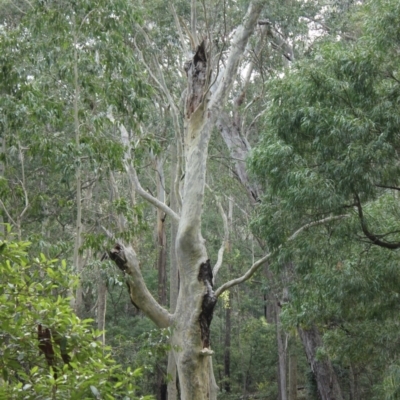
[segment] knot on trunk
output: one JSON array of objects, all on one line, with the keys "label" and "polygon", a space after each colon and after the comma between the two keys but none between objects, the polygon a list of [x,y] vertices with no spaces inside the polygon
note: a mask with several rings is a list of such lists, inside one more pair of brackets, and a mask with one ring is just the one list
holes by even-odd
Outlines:
[{"label": "knot on trunk", "polygon": [[210,260],[205,261],[207,262],[201,264],[198,276],[198,280],[204,283],[206,288],[206,292],[203,297],[201,311],[199,318],[202,345],[203,349],[209,349],[210,345],[210,327],[213,316],[213,311],[217,301],[216,297],[213,290],[213,275]]},{"label": "knot on trunk", "polygon": [[121,269],[124,273],[128,269],[127,264],[127,262],[124,251],[124,246],[120,244],[117,243],[113,248],[108,254],[110,259],[114,261],[119,269]]},{"label": "knot on trunk", "polygon": [[186,103],[186,117],[189,118],[203,101],[203,96],[206,90],[207,76],[207,61],[205,41],[203,41],[197,48],[196,52],[192,60],[187,61],[184,65],[184,69],[188,79],[188,87]]}]

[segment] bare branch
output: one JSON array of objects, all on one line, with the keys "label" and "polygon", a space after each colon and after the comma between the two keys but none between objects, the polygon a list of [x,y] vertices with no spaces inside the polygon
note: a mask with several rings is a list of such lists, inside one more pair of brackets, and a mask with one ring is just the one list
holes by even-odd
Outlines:
[{"label": "bare branch", "polygon": [[[281,244],[277,249],[267,254],[263,257],[254,263],[246,273],[240,277],[227,282],[220,287],[215,291],[215,296],[218,297],[224,292],[228,289],[245,281],[249,279],[258,269],[262,265],[282,248]],[[305,231],[312,227],[318,226],[326,223],[341,219],[350,217],[349,213],[342,215],[336,216],[332,216],[316,221],[314,221],[303,226],[293,233],[286,241],[286,243],[295,239],[300,233]]]},{"label": "bare branch", "polygon": [[[169,105],[169,110],[171,114],[176,137],[178,144],[178,162],[177,169],[181,168],[182,156],[181,157],[182,151],[182,136],[181,127],[179,122],[180,118],[180,114],[172,95],[166,84],[163,71],[158,61],[154,57],[153,63],[158,73],[159,79],[155,74],[145,60],[142,52],[138,46],[135,41],[135,46],[139,54],[140,59],[151,77],[156,83],[160,90],[165,96]],[[147,34],[140,25],[137,25],[138,30],[140,31],[150,49],[153,45],[150,39]],[[179,25],[179,20],[175,22]],[[175,12],[173,15],[177,17]],[[183,34],[181,39],[183,41]],[[184,46],[184,40],[182,44]]]},{"label": "bare branch", "polygon": [[179,223],[180,218],[178,214],[177,214],[164,203],[159,200],[143,189],[141,185],[137,176],[136,169],[133,167],[130,152],[130,144],[129,135],[124,125],[122,123],[120,126],[121,138],[121,142],[126,146],[126,150],[124,158],[124,162],[125,168],[128,174],[129,179],[132,186],[139,195],[147,201],[152,204],[159,209],[163,211],[173,219]]},{"label": "bare branch", "polygon": [[25,202],[25,206],[23,210],[19,216],[18,219],[21,220],[27,210],[29,206],[29,201],[27,192],[25,188],[25,186],[23,182],[21,182],[21,184],[24,194]]},{"label": "bare branch", "polygon": [[4,204],[2,200],[0,198],[0,204],[5,212],[8,218],[13,224],[16,228],[18,226],[14,219],[12,218]]},{"label": "bare branch", "polygon": [[25,15],[26,15],[26,12],[24,11],[20,8],[13,2],[10,2],[12,6],[13,6],[20,12]]},{"label": "bare branch", "polygon": [[140,196],[153,205],[163,211],[169,216],[177,222],[179,222],[180,218],[178,214],[177,214],[164,203],[160,201],[156,198],[143,189],[140,183],[135,169],[128,161],[124,161],[125,167],[128,174],[130,180],[136,191]]},{"label": "bare branch", "polygon": [[185,55],[189,56],[189,49],[183,35],[183,33],[179,19],[174,6],[171,2],[170,4],[170,7],[173,15],[174,17],[175,24],[178,32],[182,47],[183,51]]},{"label": "bare branch", "polygon": [[224,292],[228,289],[245,281],[251,278],[252,275],[257,271],[259,267],[265,263],[276,251],[274,252],[269,253],[254,263],[251,267],[245,274],[240,277],[227,282],[218,288],[214,293],[216,297],[218,297]]},{"label": "bare branch", "polygon": [[392,186],[387,186],[383,185],[375,184],[376,187],[384,188],[386,189],[390,189],[398,191],[400,191],[400,187]]},{"label": "bare branch", "polygon": [[258,25],[266,28],[268,36],[269,36],[271,45],[273,49],[280,51],[283,56],[289,61],[294,61],[294,56],[293,47],[285,40],[284,35],[275,28],[274,28],[269,20],[262,20],[258,21]]},{"label": "bare branch", "polygon": [[197,20],[196,5],[196,1],[198,0],[191,0],[191,32],[194,42],[194,49],[198,46],[199,42],[197,38]]},{"label": "bare branch", "polygon": [[287,241],[291,241],[295,239],[299,234],[306,230],[315,226],[317,226],[325,224],[325,223],[350,217],[350,214],[342,214],[342,215],[326,217],[326,218],[320,220],[314,221],[303,226],[293,233],[287,240]]},{"label": "bare branch", "polygon": [[222,240],[221,246],[218,252],[217,261],[213,269],[213,284],[215,283],[215,279],[222,265],[223,260],[224,252],[229,240],[229,234],[228,219],[226,215],[219,199],[217,195],[214,194],[214,193],[208,185],[206,185],[210,192],[213,194],[218,208],[223,221],[224,233],[223,242]]},{"label": "bare branch", "polygon": [[125,279],[128,286],[130,296],[132,303],[140,309],[160,328],[170,327],[172,315],[166,310],[156,301],[147,288],[141,273],[139,263],[135,252],[132,247],[126,247],[119,243],[118,242],[109,253],[110,258],[115,262],[119,269],[124,272]]},{"label": "bare branch", "polygon": [[209,105],[209,109],[220,106],[230,90],[237,72],[238,65],[247,45],[249,38],[253,32],[262,9],[262,2],[258,1],[251,3],[244,19],[243,25],[239,26],[235,34],[225,69],[222,78],[219,83],[218,87],[211,97]]},{"label": "bare branch", "polygon": [[[136,42],[136,40],[134,40],[134,44],[137,51],[139,55],[139,58],[142,63],[148,72],[150,76],[157,85],[162,92],[168,97],[166,87],[161,83],[145,60],[142,52]],[[142,28],[141,30],[142,34],[145,36],[147,44],[151,43],[150,42],[150,41]]]},{"label": "bare branch", "polygon": [[229,235],[228,222],[227,217],[222,207],[221,203],[217,199],[217,205],[223,220],[224,232],[224,237],[220,248],[218,252],[217,262],[216,263],[213,269],[213,282],[215,282],[215,279],[222,265],[224,253],[228,241]]}]

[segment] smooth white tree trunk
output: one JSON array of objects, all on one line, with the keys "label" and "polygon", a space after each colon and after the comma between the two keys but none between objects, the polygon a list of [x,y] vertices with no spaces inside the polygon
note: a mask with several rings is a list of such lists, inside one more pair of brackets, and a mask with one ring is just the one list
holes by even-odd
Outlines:
[{"label": "smooth white tree trunk", "polygon": [[213,307],[217,298],[212,289],[212,273],[204,240],[201,234],[201,218],[203,206],[209,142],[214,125],[224,105],[237,73],[239,62],[244,52],[249,38],[255,27],[262,8],[262,2],[258,1],[250,4],[242,25],[237,28],[226,63],[225,71],[211,95],[210,88],[211,66],[206,43],[200,44],[193,59],[186,66],[188,85],[185,115],[184,149],[185,165],[182,206],[179,214],[142,189],[134,169],[130,163],[126,163],[127,170],[138,194],[162,210],[178,224],[175,244],[176,260],[179,273],[180,287],[175,311],[172,315],[156,301],[145,286],[134,250],[119,243],[110,251],[110,256],[125,274],[132,301],[161,328],[171,327],[172,333],[172,343],[179,379],[181,400],[204,400],[216,396],[216,385],[211,370],[212,366],[209,333],[209,325]]}]

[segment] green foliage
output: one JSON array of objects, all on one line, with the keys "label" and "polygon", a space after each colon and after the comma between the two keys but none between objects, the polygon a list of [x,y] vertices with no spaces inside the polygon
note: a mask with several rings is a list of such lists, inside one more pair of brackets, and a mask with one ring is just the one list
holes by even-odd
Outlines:
[{"label": "green foliage", "polygon": [[[398,185],[399,167],[396,150],[400,144],[397,133],[400,126],[398,107],[400,100],[400,89],[397,77],[400,71],[393,59],[398,59],[396,39],[398,33],[396,29],[387,30],[387,24],[380,14],[370,14],[371,10],[367,7],[363,11],[367,17],[364,27],[363,35],[357,42],[327,41],[316,47],[309,58],[296,64],[294,68],[271,84],[267,120],[268,132],[262,136],[262,144],[254,151],[251,161],[252,169],[261,176],[267,175],[267,186],[284,199],[283,208],[304,215],[315,215],[320,216],[324,213],[341,212],[352,200],[355,193],[359,193],[364,201],[376,198],[382,191],[379,186],[394,186]],[[397,2],[383,2],[387,8],[382,14],[396,15]],[[385,47],[380,46],[384,36]],[[374,31],[370,31],[372,24]]]},{"label": "green foliage", "polygon": [[[67,291],[75,279],[68,270],[66,263],[47,259],[42,253],[38,258],[29,259],[27,252],[30,243],[0,240],[0,268],[3,283],[0,287],[0,318],[2,322],[0,333],[0,343],[2,380],[0,384],[0,397],[10,399],[44,399],[56,397],[60,399],[89,399],[93,398],[116,399],[135,399],[136,386],[132,382],[140,376],[140,370],[123,370],[110,357],[110,349],[102,347],[97,339],[101,333],[91,329],[91,320],[81,321],[71,309]],[[54,354],[50,368],[43,351],[39,349],[38,326],[50,329],[52,337],[51,341]]]},{"label": "green foliage", "polygon": [[[400,185],[398,152],[400,123],[399,112],[400,97],[399,40],[399,3],[392,0],[382,0],[354,6],[351,23],[355,39],[345,40],[331,37],[320,40],[306,59],[300,61],[270,84],[265,125],[260,144],[253,152],[249,165],[264,186],[265,194],[252,227],[266,239],[272,249],[279,249],[274,260],[277,269],[293,276],[289,281],[290,302],[283,308],[282,319],[286,329],[315,324],[323,334],[324,343],[319,355],[329,356],[341,372],[342,388],[348,386],[352,374],[357,376],[362,398],[396,398],[397,366],[400,355],[397,348],[399,279],[398,252],[379,247],[366,237],[361,223],[383,240],[392,243],[400,242],[397,189]],[[340,215],[346,217],[304,230],[294,241],[286,242],[291,234],[308,223]],[[358,197],[364,214],[362,219],[356,204]]]},{"label": "green foliage", "polygon": [[[0,184],[0,196],[14,221],[18,219],[29,198],[29,206],[23,217],[25,236],[37,235],[37,223],[45,225],[49,237],[40,239],[49,247],[53,246],[53,236],[62,242],[71,241],[68,226],[75,223],[76,204],[75,197],[77,167],[84,171],[83,188],[92,188],[94,183],[101,182],[110,170],[119,171],[123,169],[122,162],[125,150],[121,142],[118,126],[121,122],[133,129],[146,117],[147,98],[151,92],[150,86],[144,83],[144,74],[138,69],[133,47],[132,25],[140,22],[140,15],[133,2],[119,1],[83,1],[76,3],[61,0],[49,2],[37,1],[30,2],[25,14],[17,25],[5,25],[0,32],[0,122],[1,138],[4,144],[1,155],[5,168],[4,178]],[[153,139],[143,134],[137,152],[143,151],[142,146],[156,147]],[[93,224],[97,216],[87,219],[86,224]],[[38,242],[32,237],[33,247]],[[78,115],[78,121],[74,120],[76,110]]]}]

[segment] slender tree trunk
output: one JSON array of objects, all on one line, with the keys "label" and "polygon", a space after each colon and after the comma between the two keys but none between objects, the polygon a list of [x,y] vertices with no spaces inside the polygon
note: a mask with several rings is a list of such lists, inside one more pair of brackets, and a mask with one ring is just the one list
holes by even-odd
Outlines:
[{"label": "slender tree trunk", "polygon": [[299,328],[299,334],[303,343],[308,362],[316,380],[319,394],[321,400],[344,400],[339,384],[337,376],[329,359],[321,360],[317,360],[316,356],[318,348],[322,346],[322,340],[316,327],[314,326],[308,329],[303,329]]},{"label": "slender tree trunk", "polygon": [[289,356],[289,400],[297,400],[297,358],[295,346],[292,347],[295,347],[291,349]]},{"label": "slender tree trunk", "polygon": [[276,329],[278,353],[278,376],[280,400],[287,400],[287,378],[286,380],[287,374],[287,359],[285,339],[285,334],[282,329],[280,319],[280,308],[278,304],[276,304],[275,309],[275,317]]},{"label": "slender tree trunk", "polygon": [[352,365],[351,364],[349,370],[350,390],[350,400],[359,400],[360,398],[358,390],[358,379],[357,374],[356,374]]},{"label": "slender tree trunk", "polygon": [[[228,301],[228,305],[225,311],[226,320],[225,323],[225,332],[224,355],[224,385],[226,393],[230,393],[231,389],[230,382],[230,369],[231,347],[231,317],[232,295],[229,291]],[[227,222],[228,228],[227,232],[226,245],[226,253],[230,254],[231,250],[231,244],[230,233],[232,229],[233,215],[233,202],[231,198],[229,198],[229,204]],[[232,267],[228,264],[228,270],[231,271]]]},{"label": "slender tree trunk", "polygon": [[[157,260],[158,280],[158,301],[160,305],[165,306],[167,305],[167,293],[166,286],[167,282],[166,275],[166,267],[167,255],[166,250],[165,213],[158,209],[157,210],[157,219],[156,232],[158,252]],[[157,387],[156,396],[157,400],[166,400],[167,392],[167,385],[165,377],[165,371],[167,360],[162,360],[157,367]],[[157,196],[158,200],[164,203],[165,201],[165,186],[163,164],[161,160],[158,157],[155,161],[156,172],[157,192]]]},{"label": "slender tree trunk", "polygon": [[[76,271],[79,276],[82,272],[82,261],[79,252],[81,246],[82,226],[82,190],[81,167],[81,160],[79,155],[76,160],[76,220],[75,241],[73,259],[73,263]],[[76,35],[74,38],[74,62],[73,66],[74,78],[74,88],[73,111],[74,122],[75,140],[76,151],[79,153],[80,141],[80,135],[79,118],[78,114],[79,110],[79,99],[80,93],[78,81],[78,45]],[[83,307],[83,290],[81,282],[79,282],[75,296],[75,311],[79,316],[82,311]],[[76,29],[75,22],[73,28]]]},{"label": "slender tree trunk", "polygon": [[105,345],[105,319],[106,313],[107,291],[107,286],[105,282],[100,278],[98,282],[97,289],[97,314],[96,312],[97,327],[102,333],[99,338],[103,346]]},{"label": "slender tree trunk", "polygon": [[[4,238],[5,238],[5,231],[3,215],[3,210],[1,210],[0,215],[0,236]],[[5,137],[1,136],[3,137],[0,137],[0,156],[4,156],[5,154]],[[3,162],[1,161],[3,157],[0,157],[0,177],[5,177],[5,166]]]},{"label": "slender tree trunk", "polygon": [[272,272],[270,271],[268,263],[267,262],[264,268],[264,275],[265,275],[270,286],[264,295],[264,313],[267,323],[271,324],[275,323],[275,306],[276,300],[274,296],[273,292],[271,288],[273,283],[273,277],[274,279]]},{"label": "slender tree trunk", "polygon": [[177,373],[176,362],[174,356],[173,351],[170,351],[168,355],[167,375],[168,379],[167,386],[167,396],[168,400],[177,400],[178,391],[177,390]]},{"label": "slender tree trunk", "polygon": [[231,305],[232,297],[229,292],[229,304],[225,311],[225,330],[224,353],[224,386],[226,393],[230,393],[231,389],[230,384],[230,358],[231,336]]},{"label": "slender tree trunk", "polygon": [[[167,281],[166,270],[167,256],[166,241],[165,222],[166,214],[159,209],[157,209],[157,240],[158,254],[157,258],[158,280],[158,300],[161,305],[166,306],[167,304],[167,292],[166,287]],[[165,203],[165,186],[163,166],[161,160],[157,159],[156,162],[157,195],[158,200]]]}]

